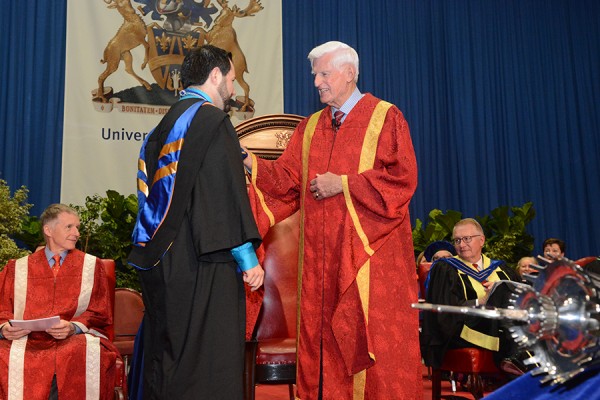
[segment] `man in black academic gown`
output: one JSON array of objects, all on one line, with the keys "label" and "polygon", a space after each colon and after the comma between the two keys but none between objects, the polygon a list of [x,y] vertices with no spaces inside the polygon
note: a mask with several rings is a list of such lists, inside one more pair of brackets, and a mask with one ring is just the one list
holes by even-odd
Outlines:
[{"label": "man in black academic gown", "polygon": [[[482,226],[474,219],[468,218],[460,221],[454,226],[452,240],[458,256],[438,260],[432,265],[426,284],[426,299],[427,303],[461,306],[471,306],[488,304],[498,307],[507,307],[510,293],[510,286],[504,284],[496,287],[491,295],[491,290],[495,282],[502,280],[520,281],[516,272],[502,261],[492,260],[482,253],[485,238]],[[512,368],[518,360],[509,359],[516,350],[516,346],[498,321],[459,314],[425,312],[423,316],[421,343],[422,356],[427,366],[440,367],[446,350],[454,348],[479,347],[494,351],[496,360],[499,366],[508,365]]]},{"label": "man in black academic gown", "polygon": [[146,310],[143,325],[143,399],[243,399],[243,362],[245,339],[245,281],[254,291],[262,285],[264,274],[254,251],[261,240],[252,215],[246,188],[240,148],[236,133],[225,111],[234,91],[235,72],[229,53],[209,45],[192,50],[184,60],[180,71],[184,88],[181,97],[147,138],[141,149],[138,176],[138,218],[133,235],[134,248],[127,260],[139,270]]}]

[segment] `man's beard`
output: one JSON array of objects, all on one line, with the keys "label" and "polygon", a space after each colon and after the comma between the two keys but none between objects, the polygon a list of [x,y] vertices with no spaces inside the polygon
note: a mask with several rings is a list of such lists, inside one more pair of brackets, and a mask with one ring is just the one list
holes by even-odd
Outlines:
[{"label": "man's beard", "polygon": [[231,110],[232,105],[235,105],[235,101],[231,100],[231,95],[228,93],[227,86],[225,81],[222,81],[220,85],[218,87],[218,92],[220,97],[221,97],[223,104],[223,111],[227,113]]}]

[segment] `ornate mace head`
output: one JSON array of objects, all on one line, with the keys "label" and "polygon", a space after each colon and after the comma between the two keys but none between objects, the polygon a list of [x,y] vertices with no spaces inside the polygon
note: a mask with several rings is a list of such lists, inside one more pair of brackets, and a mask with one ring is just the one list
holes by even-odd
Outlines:
[{"label": "ornate mace head", "polygon": [[421,303],[412,304],[414,308],[433,311],[459,313],[501,320],[508,326],[514,341],[523,349],[531,350],[533,356],[524,362],[535,367],[531,372],[534,376],[541,375],[541,383],[561,384],[588,369],[600,367],[600,275],[589,273],[569,259],[551,260],[539,257],[543,265],[532,265],[539,272],[535,275],[523,275],[532,285],[514,283],[509,309],[450,306]]}]

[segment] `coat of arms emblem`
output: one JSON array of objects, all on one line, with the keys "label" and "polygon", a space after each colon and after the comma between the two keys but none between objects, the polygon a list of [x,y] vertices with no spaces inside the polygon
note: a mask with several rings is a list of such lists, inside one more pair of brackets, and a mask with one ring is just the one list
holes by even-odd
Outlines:
[{"label": "coat of arms emblem", "polygon": [[[109,9],[115,9],[115,17],[121,17],[123,22],[112,38],[108,42],[99,61],[107,67],[98,77],[97,87],[91,93],[96,110],[108,112],[118,104],[128,104],[121,109],[129,112],[158,113],[152,106],[166,109],[177,100],[181,89],[180,74],[180,66],[185,56],[191,49],[206,44],[211,44],[232,53],[232,59],[236,72],[236,79],[244,94],[236,97],[236,104],[232,109],[243,119],[253,116],[255,103],[250,96],[250,86],[243,76],[248,73],[246,58],[238,42],[236,32],[233,26],[236,18],[250,17],[264,9],[259,0],[249,0],[244,10],[237,5],[230,5],[230,0],[216,0],[216,5],[210,0],[203,0],[199,2],[192,0],[103,0]],[[111,75],[125,72],[132,76],[140,85],[116,91],[106,84]],[[144,54],[143,60],[135,60],[131,50],[143,46]],[[140,76],[141,71],[146,69],[151,73],[154,82],[149,82]]]}]

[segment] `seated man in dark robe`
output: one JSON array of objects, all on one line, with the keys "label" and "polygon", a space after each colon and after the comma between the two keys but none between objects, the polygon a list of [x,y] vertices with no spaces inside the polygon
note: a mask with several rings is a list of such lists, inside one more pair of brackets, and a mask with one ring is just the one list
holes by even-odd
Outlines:
[{"label": "seated man in dark robe", "polygon": [[[516,272],[502,261],[492,260],[481,253],[485,240],[484,232],[476,220],[468,218],[458,222],[453,229],[453,242],[458,255],[452,258],[440,259],[433,264],[426,282],[426,299],[427,303],[461,306],[489,305],[497,307],[507,307],[511,290],[510,285],[497,285],[491,294],[495,281],[520,281]],[[458,314],[428,312],[423,315],[421,342],[421,352],[426,365],[440,368],[446,350],[454,348],[478,347],[494,351],[498,364],[516,352],[516,346],[498,321]]]}]

